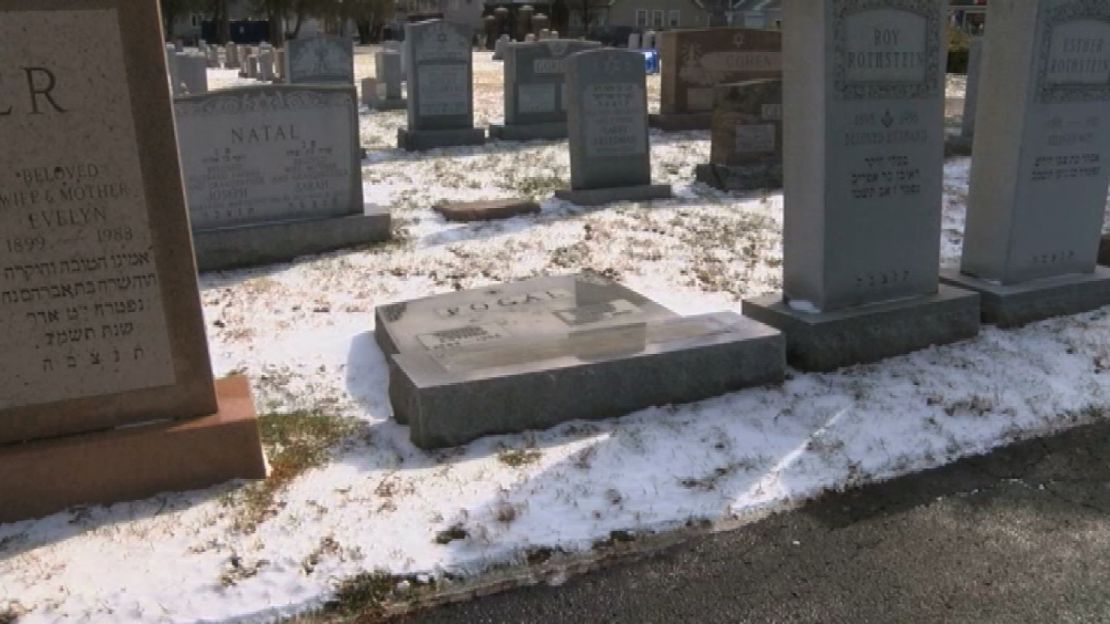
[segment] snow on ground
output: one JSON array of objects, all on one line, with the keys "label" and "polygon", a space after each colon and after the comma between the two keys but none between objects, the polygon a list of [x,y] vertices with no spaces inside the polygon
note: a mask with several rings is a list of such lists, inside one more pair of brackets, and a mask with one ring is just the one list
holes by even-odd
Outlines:
[{"label": "snow on ground", "polygon": [[[28,612],[22,621],[259,621],[316,607],[329,597],[338,581],[363,571],[474,574],[541,546],[579,552],[615,530],[668,530],[695,518],[717,521],[785,508],[818,493],[941,465],[1012,441],[1099,419],[1110,398],[1110,318],[1107,310],[1043,322],[1013,332],[986,328],[978,339],[827,374],[793,374],[783,386],[750,390],[682,406],[652,408],[614,420],[568,423],[546,431],[487,438],[456,449],[427,453],[409,444],[406,429],[390,421],[385,361],[371,338],[374,306],[414,297],[550,273],[568,273],[591,267],[685,314],[740,308],[740,299],[780,288],[782,195],[726,195],[692,182],[694,165],[708,159],[708,133],[652,134],[654,176],[676,186],[676,200],[582,210],[547,198],[569,176],[565,143],[502,143],[411,156],[388,147],[404,112],[362,115],[362,135],[372,150],[362,172],[368,198],[395,207],[397,242],[254,270],[202,275],[201,284],[215,372],[245,371],[252,379],[260,412],[316,408],[359,419],[361,431],[338,447],[332,462],[301,477],[278,496],[277,513],[251,534],[235,531],[229,497],[240,485],[60,513],[44,519],[0,526],[0,612]],[[435,200],[513,196],[544,197],[542,214],[485,225],[449,225],[428,208]],[[958,263],[970,161],[961,158],[946,164],[942,264]],[[499,66],[478,54],[478,120],[495,120],[500,115]],[[467,538],[439,545],[435,535],[453,526],[465,530]],[[236,83],[233,72],[212,71],[214,84]],[[369,73],[362,53],[358,71]]]}]

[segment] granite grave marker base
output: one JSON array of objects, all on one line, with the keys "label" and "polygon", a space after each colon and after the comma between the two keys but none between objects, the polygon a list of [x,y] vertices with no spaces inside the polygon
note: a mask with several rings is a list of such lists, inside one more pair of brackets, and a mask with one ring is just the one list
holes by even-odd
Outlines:
[{"label": "granite grave marker base", "polygon": [[165,492],[190,490],[208,487],[236,479],[263,479],[267,471],[248,382],[245,377],[232,377],[215,382],[219,412],[205,417],[159,422],[0,447],[0,523],[45,516],[76,505],[102,504],[141,499]]},{"label": "granite grave marker base", "polygon": [[281,221],[223,227],[194,231],[194,243],[199,271],[214,271],[284,262],[300,257],[389,240],[391,232],[391,217],[388,209],[366,203],[363,214],[337,216],[326,218]]},{"label": "granite grave marker base", "polygon": [[1105,266],[1110,266],[1110,234],[1104,234],[1101,240],[1098,263]]},{"label": "granite grave marker base", "polygon": [[947,284],[979,293],[981,298],[981,318],[983,323],[997,325],[1002,328],[1015,327],[1029,323],[1054,317],[1075,314],[1110,305],[1110,268],[1096,267],[1094,273],[1056,276],[1006,285],[987,281],[952,270],[941,270],[941,281]]},{"label": "granite grave marker base", "polygon": [[690,113],[649,114],[648,119],[649,127],[668,132],[674,132],[700,130],[709,130],[712,126],[712,112],[698,112]]},{"label": "granite grave marker base", "polygon": [[441,130],[417,130],[413,131],[406,128],[398,128],[398,147],[407,151],[423,151],[437,148],[465,146],[480,146],[485,144],[486,138],[484,129],[478,128],[449,129]]},{"label": "granite grave marker base", "polygon": [[672,198],[673,194],[671,185],[651,184],[647,185],[590,189],[567,189],[555,191],[555,198],[581,206],[594,206],[623,201],[640,202]]},{"label": "granite grave marker base", "polygon": [[390,362],[390,396],[396,421],[410,425],[412,441],[424,449],[462,444],[485,435],[548,427],[567,420],[620,416],[650,406],[694,401],[751,386],[782,382],[785,364],[783,335],[769,327],[728,312],[683,318],[641,295],[597,274],[541,277],[383,306],[376,310],[375,338]]},{"label": "granite grave marker base", "polygon": [[976,337],[980,327],[980,298],[977,293],[942,285],[936,295],[909,298],[860,306],[828,312],[813,313],[794,309],[784,302],[781,295],[772,295],[744,301],[742,311],[745,316],[779,329],[786,336],[788,364],[800,370],[824,372],[851,365],[872,362],[936,345],[946,344]]},{"label": "granite grave marker base", "polygon": [[783,185],[783,167],[781,163],[774,163],[730,166],[708,163],[697,165],[695,171],[696,179],[715,188],[726,191],[748,191],[781,189]]},{"label": "granite grave marker base", "polygon": [[566,139],[568,135],[567,122],[549,122],[543,123],[489,125],[489,135],[491,139],[510,141],[553,140]]}]

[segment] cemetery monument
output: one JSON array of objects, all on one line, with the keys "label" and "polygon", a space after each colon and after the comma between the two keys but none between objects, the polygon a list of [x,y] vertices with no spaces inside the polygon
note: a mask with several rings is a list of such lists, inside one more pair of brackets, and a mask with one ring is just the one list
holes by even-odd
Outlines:
[{"label": "cemetery monument", "polygon": [[563,67],[566,59],[571,54],[599,47],[600,43],[583,41],[547,40],[533,43],[508,43],[505,48],[504,79],[504,125],[491,125],[489,132],[491,138],[506,140],[558,139],[567,137],[566,93]]},{"label": "cemetery monument", "polygon": [[783,181],[783,163],[782,80],[761,80],[715,86],[715,103],[712,126],[710,163],[698,165],[695,171],[698,180],[722,190],[735,190],[744,191],[781,188]]},{"label": "cemetery monument", "polygon": [[354,85],[354,60],[353,41],[347,37],[320,35],[311,37],[292,39],[286,42],[282,74],[287,84],[331,84]]}]

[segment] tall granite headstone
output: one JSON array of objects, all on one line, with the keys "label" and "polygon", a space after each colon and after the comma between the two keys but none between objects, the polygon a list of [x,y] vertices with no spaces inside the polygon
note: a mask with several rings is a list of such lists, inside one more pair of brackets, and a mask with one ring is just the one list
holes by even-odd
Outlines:
[{"label": "tall granite headstone", "polygon": [[286,42],[283,71],[286,84],[333,84],[354,85],[353,41],[347,37],[321,35],[305,38],[292,39]]},{"label": "tall granite headstone", "polygon": [[783,180],[783,159],[782,80],[761,80],[715,86],[715,104],[712,129],[710,163],[698,165],[695,170],[697,179],[719,189],[744,191],[781,188]]},{"label": "tall granite headstone", "polygon": [[982,113],[976,131],[961,270],[944,274],[950,283],[979,292],[983,298],[983,321],[1011,326],[1063,314],[1076,313],[1110,304],[1110,270],[1096,267],[1110,177],[1110,3],[1079,0],[991,0],[981,92]]},{"label": "tall granite headstone", "polygon": [[504,125],[491,125],[490,137],[505,140],[559,139],[567,137],[566,96],[563,65],[566,58],[571,54],[599,47],[598,42],[559,40],[548,40],[532,43],[510,43],[505,48],[504,81]]},{"label": "tall granite headstone", "polygon": [[485,131],[474,127],[472,60],[469,28],[440,19],[406,24],[404,45],[407,50],[410,61],[407,67],[408,87],[408,127],[398,129],[398,146],[411,151],[451,146],[480,145],[485,142]]},{"label": "tall granite headstone", "polygon": [[969,47],[969,60],[963,114],[961,126],[961,137],[968,140],[973,140],[982,72],[982,62],[984,41],[982,36],[972,37]]},{"label": "tall granite headstone", "polygon": [[641,52],[616,49],[597,49],[576,53],[564,60],[566,83],[571,173],[571,189],[555,192],[558,198],[581,205],[595,205],[624,200],[637,201],[671,197],[670,185],[652,185],[647,120],[646,81]]},{"label": "tall granite headstone", "polygon": [[544,277],[381,306],[376,311],[375,336],[390,366],[389,393],[396,421],[409,426],[412,441],[423,449],[462,444],[481,436],[548,427],[567,420],[615,417],[650,406],[694,401],[747,387],[782,381],[784,374],[784,341],[778,331],[729,312],[682,318],[637,293],[595,274]]},{"label": "tall granite headstone", "polygon": [[368,107],[378,110],[399,110],[407,107],[403,93],[401,63],[401,53],[388,49],[382,49],[375,54],[376,78],[363,80],[363,100]]},{"label": "tall granite headstone", "polygon": [[224,69],[241,69],[241,62],[239,54],[239,46],[233,43],[228,43],[225,47],[225,56]]},{"label": "tall granite headstone", "polygon": [[828,370],[975,336],[979,327],[979,295],[938,284],[944,133],[945,50],[942,43],[947,3],[943,0],[785,0],[784,163],[784,293],[744,302],[743,313],[785,331],[790,359],[801,370]]},{"label": "tall granite headstone", "polygon": [[168,82],[156,1],[0,0],[0,85],[0,131],[5,148],[0,155],[0,385],[0,522],[50,513],[73,504],[111,502],[265,474],[256,421],[244,378],[213,382],[176,154],[169,91],[150,87]]},{"label": "tall granite headstone", "polygon": [[[658,37],[661,67],[661,90],[660,113],[651,117],[651,126],[665,130],[710,129],[714,97],[714,85],[762,79],[780,79],[782,74],[782,32],[738,28],[713,28],[696,30],[673,30],[660,33]],[[823,49],[813,62],[826,57]]]},{"label": "tall granite headstone", "polygon": [[179,98],[175,103],[181,155],[200,270],[210,270],[286,261],[299,256],[388,239],[390,222],[388,213],[365,204],[363,199],[355,88],[335,85],[290,85],[242,88],[215,92],[206,96]]}]

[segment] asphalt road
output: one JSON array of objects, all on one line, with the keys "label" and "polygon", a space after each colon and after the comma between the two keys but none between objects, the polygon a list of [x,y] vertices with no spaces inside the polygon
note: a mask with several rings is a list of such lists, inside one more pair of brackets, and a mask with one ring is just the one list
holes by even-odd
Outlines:
[{"label": "asphalt road", "polygon": [[797,511],[779,515],[735,531],[698,537],[645,559],[575,578],[559,587],[530,587],[404,617],[405,623],[583,623],[852,622],[1110,622],[1110,422],[1022,444],[936,470],[821,499]]}]

